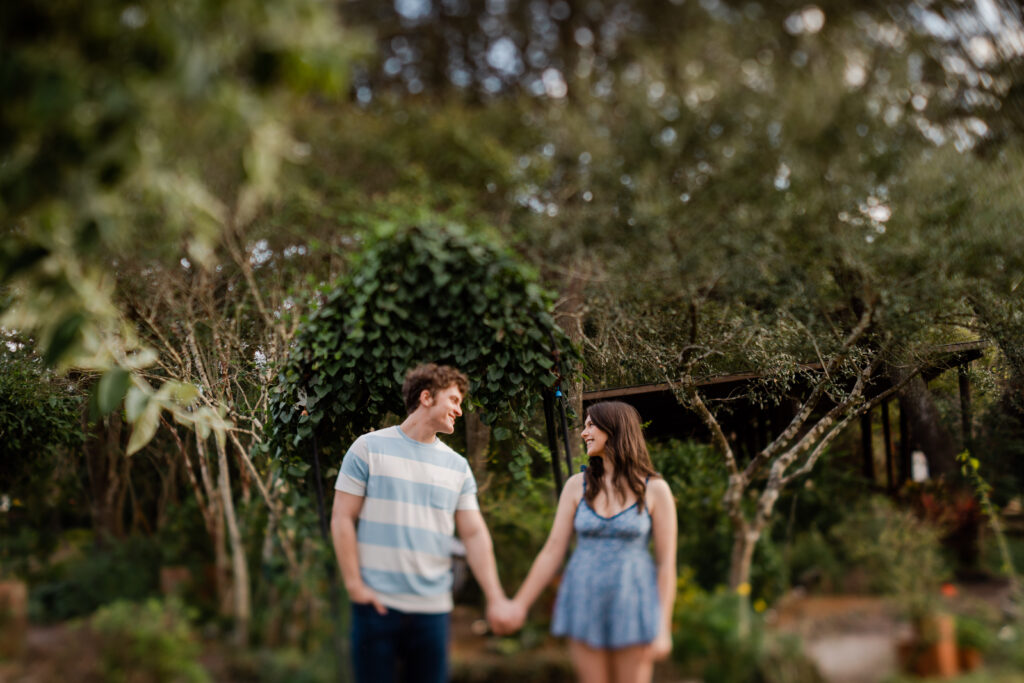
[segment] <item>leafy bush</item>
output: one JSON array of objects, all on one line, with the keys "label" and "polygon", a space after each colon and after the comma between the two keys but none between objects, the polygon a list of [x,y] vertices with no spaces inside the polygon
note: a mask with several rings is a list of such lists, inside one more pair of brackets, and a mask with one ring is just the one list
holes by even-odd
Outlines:
[{"label": "leafy bush", "polygon": [[[308,447],[315,435],[321,444],[348,443],[359,434],[379,427],[386,414],[404,415],[400,389],[407,369],[419,363],[430,361],[458,366],[470,379],[469,401],[481,409],[481,420],[490,425],[500,418],[521,432],[526,430],[525,420],[537,406],[543,391],[556,384],[553,353],[561,351],[561,371],[569,375],[579,356],[552,317],[553,295],[540,288],[536,271],[525,265],[513,251],[495,246],[493,236],[470,234],[458,225],[443,226],[443,217],[426,217],[420,226],[400,229],[385,225],[371,238],[349,274],[321,292],[320,305],[304,320],[287,361],[282,365],[270,408],[272,454],[291,463],[290,474],[302,476]],[[513,471],[521,473],[530,460],[525,444],[516,444]],[[494,430],[494,440],[504,441],[514,432],[503,425]]]},{"label": "leafy bush", "polygon": [[101,546],[92,543],[91,533],[83,537],[87,544],[81,553],[54,567],[43,580],[31,587],[31,608],[33,619],[41,621],[59,621],[90,614],[103,605],[119,600],[139,601],[157,593],[160,550],[154,540],[142,537],[135,537]]},{"label": "leafy bush", "polygon": [[211,679],[198,660],[200,647],[190,625],[190,616],[180,602],[173,600],[164,603],[154,598],[143,603],[119,601],[98,610],[88,622],[89,628],[98,636],[100,661],[105,680],[117,683],[122,681],[136,683],[204,683]]},{"label": "leafy bush", "polygon": [[864,502],[832,529],[831,536],[840,548],[845,561],[862,572],[867,588],[882,593],[898,596],[913,614],[929,609],[931,601],[937,597],[941,582],[949,573],[940,548],[940,531],[933,526],[917,518],[912,512],[896,508],[888,499],[876,496]]},{"label": "leafy bush", "polygon": [[763,651],[763,624],[758,614],[751,612],[745,597],[721,588],[709,594],[693,583],[693,572],[685,569],[680,575],[673,618],[673,657],[686,671],[700,675],[706,683],[725,683],[754,680],[759,659]]},{"label": "leafy bush", "polygon": [[819,587],[826,591],[834,591],[840,588],[846,567],[838,555],[834,541],[815,526],[797,535],[793,540],[788,549],[787,570],[789,583],[811,587]]},{"label": "leafy bush", "polygon": [[341,679],[337,673],[334,653],[326,649],[319,649],[313,652],[308,652],[295,648],[282,648],[273,650],[267,649],[237,653],[231,657],[227,665],[228,670],[224,672],[229,680],[248,681],[254,683],[327,683]]},{"label": "leafy bush", "polygon": [[989,652],[996,644],[996,633],[984,620],[974,617],[959,614],[956,619],[956,639],[958,647],[975,649],[983,653]]},{"label": "leafy bush", "polygon": [[678,523],[678,563],[692,568],[696,582],[707,589],[719,584],[728,576],[732,531],[722,500],[727,486],[727,473],[722,459],[710,446],[691,441],[672,441],[665,443],[650,443],[650,452],[655,469],[666,479],[676,499]]},{"label": "leafy bush", "polygon": [[57,542],[53,520],[77,512],[71,503],[81,487],[69,457],[86,439],[80,422],[84,399],[75,384],[59,377],[44,365],[40,358],[22,349],[20,340],[0,328],[0,574],[15,574],[27,579],[32,561],[48,554]]},{"label": "leafy bush", "polygon": [[[491,535],[502,581],[508,591],[514,591],[524,579],[536,555],[544,544],[554,519],[555,503],[553,488],[548,480],[537,480],[528,474],[526,478],[504,485],[491,485],[480,501]],[[537,609],[537,614],[543,613],[543,609]]]},{"label": "leafy bush", "polygon": [[761,615],[751,610],[746,597],[722,587],[707,593],[693,582],[693,572],[685,567],[679,578],[673,620],[673,658],[687,674],[698,676],[706,683],[734,683],[738,681],[757,683],[819,683],[823,680],[815,665],[803,652],[800,640],[793,635],[773,636],[767,633]]}]

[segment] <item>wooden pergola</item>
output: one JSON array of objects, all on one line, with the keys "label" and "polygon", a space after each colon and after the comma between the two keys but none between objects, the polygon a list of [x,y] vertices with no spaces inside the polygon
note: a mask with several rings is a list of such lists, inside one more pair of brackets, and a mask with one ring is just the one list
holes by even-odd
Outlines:
[{"label": "wooden pergola", "polygon": [[[782,400],[773,405],[759,405],[749,399],[749,385],[760,378],[755,372],[741,372],[702,378],[696,383],[706,401],[718,404],[718,418],[737,455],[742,458],[751,458],[787,426],[810,387],[805,384],[796,384]],[[647,424],[645,431],[648,438],[660,439],[675,438],[708,441],[709,435],[697,415],[680,405],[670,383],[664,382],[583,391],[583,407],[604,400],[619,400],[633,405]],[[877,480],[874,452],[876,414],[881,425],[885,464],[884,481],[889,488],[894,488],[911,477],[912,436],[906,415],[900,413],[897,420],[898,441],[894,442],[889,399],[861,417],[861,445],[864,476],[870,480]],[[920,372],[926,383],[955,368],[958,373],[962,432],[965,444],[971,439],[971,397],[968,371],[971,362],[981,357],[989,341],[978,340],[937,346],[928,354],[932,360]],[[877,377],[865,390],[865,399],[870,400],[891,388],[891,382],[886,377]],[[813,373],[821,371],[822,363],[807,363],[801,369]],[[833,405],[823,398],[817,410],[824,413]]]}]

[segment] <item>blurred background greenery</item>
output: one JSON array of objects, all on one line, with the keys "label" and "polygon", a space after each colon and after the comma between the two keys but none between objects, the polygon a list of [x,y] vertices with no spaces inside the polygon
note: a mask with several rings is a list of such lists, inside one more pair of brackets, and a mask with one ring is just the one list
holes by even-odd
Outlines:
[{"label": "blurred background greenery", "polygon": [[[1024,289],[1021,170],[1024,128],[1024,33],[1019,6],[1001,0],[840,2],[499,0],[397,0],[393,3],[274,0],[85,3],[24,0],[0,9],[0,577],[29,587],[27,603],[0,600],[17,643],[0,666],[17,666],[38,646],[25,629],[76,628],[78,649],[50,650],[55,667],[73,660],[108,680],[328,680],[339,674],[330,636],[345,614],[332,615],[306,438],[314,432],[294,409],[301,383],[317,376],[359,404],[359,421],[337,408],[321,445],[328,488],[346,446],[336,436],[366,419],[388,421],[390,359],[480,339],[478,401],[452,440],[473,462],[506,587],[514,591],[547,533],[555,496],[539,394],[554,381],[549,360],[514,355],[548,337],[515,316],[522,300],[552,323],[566,357],[563,387],[577,417],[585,389],[675,381],[680,423],[699,413],[721,423],[743,402],[771,409],[819,396],[806,424],[761,461],[725,429],[652,442],[652,455],[677,497],[680,531],[676,671],[710,680],[818,680],[799,641],[781,634],[777,621],[793,595],[888,595],[898,620],[938,607],[960,612],[962,638],[984,650],[994,676],[1022,667],[1020,602],[966,598],[1013,589],[1024,555],[1019,495],[1024,477]],[[892,424],[905,419],[934,476],[923,484],[863,476],[856,422],[871,386],[894,385]],[[436,245],[466,239],[468,259],[408,275],[398,300],[366,274],[376,249],[414,234],[433,235],[408,263],[440,264]],[[348,344],[363,320],[397,336],[379,370],[347,373],[307,362],[318,344]],[[421,293],[483,292],[445,340],[403,316]],[[965,429],[955,373],[918,377],[939,344],[987,340],[969,371],[972,410]],[[688,394],[689,379],[751,372],[741,395]],[[502,652],[544,649],[544,601],[521,638],[491,643]],[[937,594],[944,580],[962,587],[959,602]],[[459,592],[465,606],[480,606],[471,584]],[[955,456],[966,449],[978,465],[963,471]],[[498,677],[465,664],[456,675]],[[749,474],[738,486],[730,461]],[[536,333],[528,344],[503,337]],[[854,381],[869,368],[868,390]]]}]

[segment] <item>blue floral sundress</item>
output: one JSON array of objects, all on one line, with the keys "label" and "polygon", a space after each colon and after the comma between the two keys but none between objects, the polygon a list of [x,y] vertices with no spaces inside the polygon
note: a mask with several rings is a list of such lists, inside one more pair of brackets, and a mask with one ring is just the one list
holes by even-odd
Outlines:
[{"label": "blue floral sundress", "polygon": [[591,508],[584,495],[577,507],[573,524],[577,539],[576,548],[562,577],[556,600],[551,630],[554,635],[567,636],[595,648],[614,649],[653,642],[658,632],[660,606],[658,597],[656,567],[649,550],[652,521],[646,506],[638,513],[636,503],[612,517],[602,517]]}]

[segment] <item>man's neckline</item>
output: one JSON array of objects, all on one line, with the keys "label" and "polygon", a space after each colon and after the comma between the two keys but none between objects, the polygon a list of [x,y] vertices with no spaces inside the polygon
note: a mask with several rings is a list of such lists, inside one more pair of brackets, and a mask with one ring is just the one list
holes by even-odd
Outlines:
[{"label": "man's neckline", "polygon": [[438,437],[435,433],[432,441],[427,442],[421,441],[410,436],[402,429],[400,425],[396,425],[396,428],[399,434],[406,440],[414,444],[427,447],[435,445],[438,441]]}]

